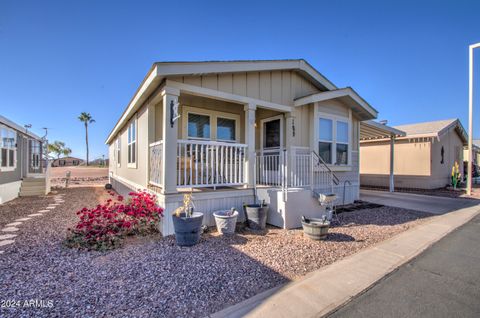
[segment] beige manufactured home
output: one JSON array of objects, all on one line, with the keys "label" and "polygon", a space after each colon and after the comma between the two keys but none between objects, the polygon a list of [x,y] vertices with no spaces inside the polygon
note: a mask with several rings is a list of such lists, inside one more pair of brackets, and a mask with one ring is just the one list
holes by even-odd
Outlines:
[{"label": "beige manufactured home", "polygon": [[[459,162],[460,170],[463,176],[463,149],[467,142],[465,130],[458,119],[452,119],[398,126],[394,128],[405,132],[407,136],[395,138],[394,165],[395,187],[402,188],[432,189],[445,187],[451,183],[451,169],[455,162]],[[360,144],[360,169],[362,186],[369,186],[388,187],[390,168],[389,164],[390,156],[390,140],[363,140]]]},{"label": "beige manufactured home", "polygon": [[[264,200],[270,204],[268,223],[289,229],[300,225],[300,215],[316,215],[322,209],[315,198],[319,193],[334,192],[339,196],[339,203],[349,203],[359,197],[359,146],[360,122],[376,118],[378,112],[351,88],[338,88],[304,60],[273,60],[267,61],[193,62],[170,62],[154,64],[108,137],[110,180],[116,190],[123,193],[135,189],[149,189],[158,193],[159,203],[167,210],[162,225],[162,234],[167,235],[173,233],[170,214],[181,202],[183,193],[192,190],[197,210],[205,213],[204,223],[213,224],[212,211],[234,207],[241,210],[243,204]],[[382,134],[382,128],[376,132]]]}]

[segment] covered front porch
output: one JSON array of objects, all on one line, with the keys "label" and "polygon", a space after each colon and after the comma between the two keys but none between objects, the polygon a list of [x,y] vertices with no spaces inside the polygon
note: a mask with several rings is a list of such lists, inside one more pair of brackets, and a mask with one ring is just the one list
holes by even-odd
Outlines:
[{"label": "covered front porch", "polygon": [[[294,172],[306,174],[311,170],[311,160],[304,157],[310,156],[309,148],[294,146],[290,136],[294,135],[293,107],[260,101],[246,101],[248,98],[175,82],[169,82],[160,95],[163,99],[154,106],[149,106],[149,124],[148,175],[149,188],[163,194],[171,194],[187,191],[205,192],[223,189],[252,189],[258,186],[268,187],[295,186],[306,186],[306,180],[293,177]],[[288,174],[293,176],[287,179]]]}]

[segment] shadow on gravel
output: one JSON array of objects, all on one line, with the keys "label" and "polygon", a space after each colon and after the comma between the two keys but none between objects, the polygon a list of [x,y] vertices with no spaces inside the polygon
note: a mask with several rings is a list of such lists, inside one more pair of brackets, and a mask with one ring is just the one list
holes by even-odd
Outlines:
[{"label": "shadow on gravel", "polygon": [[351,242],[356,241],[355,238],[349,235],[340,233],[329,233],[327,237],[324,241],[343,242]]}]

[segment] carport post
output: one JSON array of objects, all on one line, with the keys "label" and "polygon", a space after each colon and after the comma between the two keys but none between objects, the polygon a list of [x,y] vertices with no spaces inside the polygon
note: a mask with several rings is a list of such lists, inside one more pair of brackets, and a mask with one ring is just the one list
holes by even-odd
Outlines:
[{"label": "carport post", "polygon": [[390,192],[394,192],[394,151],[395,137],[393,134],[390,138],[390,167],[389,186],[389,190]]}]

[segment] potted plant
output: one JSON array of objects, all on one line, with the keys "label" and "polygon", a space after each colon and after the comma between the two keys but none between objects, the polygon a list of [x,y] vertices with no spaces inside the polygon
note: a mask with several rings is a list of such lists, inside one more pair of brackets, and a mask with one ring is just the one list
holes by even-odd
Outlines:
[{"label": "potted plant", "polygon": [[302,215],[302,225],[305,235],[310,238],[314,240],[321,240],[326,238],[327,236],[330,224],[330,220],[329,222],[326,215],[319,219],[317,218],[311,218],[309,219]]},{"label": "potted plant", "polygon": [[183,201],[183,206],[178,207],[174,212],[172,216],[175,234],[176,241],[177,245],[182,246],[192,246],[198,243],[200,239],[202,222],[203,222],[203,213],[194,211],[194,206],[191,194],[185,194]]},{"label": "potted plant", "polygon": [[215,218],[216,226],[219,233],[224,234],[233,234],[235,231],[237,218],[239,214],[238,211],[237,212],[233,206],[230,210],[225,210],[215,211],[213,214]]},{"label": "potted plant", "polygon": [[263,199],[261,204],[256,204],[244,205],[245,213],[247,221],[247,224],[250,229],[257,230],[265,229],[268,211],[268,206]]}]

